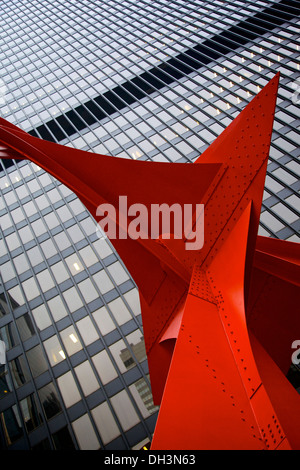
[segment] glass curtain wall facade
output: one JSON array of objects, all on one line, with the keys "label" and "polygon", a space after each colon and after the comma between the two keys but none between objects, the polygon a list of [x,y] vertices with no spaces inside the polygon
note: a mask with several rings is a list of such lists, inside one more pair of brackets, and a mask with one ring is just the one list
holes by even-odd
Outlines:
[{"label": "glass curtain wall facade", "polygon": [[[0,115],[35,136],[84,150],[126,158],[171,162],[193,162],[237,115],[274,74],[280,71],[281,77],[259,232],[263,235],[299,242],[299,125],[300,83],[299,2],[287,0],[277,1],[130,1],[13,1],[1,1],[0,56],[1,60]],[[126,268],[109,242],[98,236],[96,223],[75,195],[62,184],[31,162],[2,161],[0,170],[0,340],[5,343],[6,355],[0,354],[0,449],[139,449],[151,439],[158,410],[153,404],[143,337],[138,291]]]}]

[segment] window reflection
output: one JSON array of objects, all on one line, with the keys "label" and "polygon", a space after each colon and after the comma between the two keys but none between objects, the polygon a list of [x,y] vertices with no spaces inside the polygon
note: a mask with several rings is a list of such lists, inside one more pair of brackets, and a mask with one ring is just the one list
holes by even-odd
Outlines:
[{"label": "window reflection", "polygon": [[82,346],[77,334],[73,326],[71,326],[67,328],[60,332],[61,337],[68,355],[70,356],[71,355],[77,352],[82,349]]},{"label": "window reflection", "polygon": [[38,409],[36,398],[34,394],[33,394],[20,401],[20,405],[27,432],[31,431],[37,427],[42,423],[42,420],[41,415]]},{"label": "window reflection", "polygon": [[51,366],[54,366],[65,359],[66,359],[66,354],[61,345],[57,337],[58,336],[53,336],[44,342],[44,346]]},{"label": "window reflection", "polygon": [[28,382],[30,380],[30,376],[27,364],[26,363],[24,356],[22,355],[9,362],[9,366],[11,371],[12,379],[15,387],[17,388]]},{"label": "window reflection", "polygon": [[151,390],[143,377],[129,387],[129,389],[137,404],[142,414],[144,419],[151,415],[159,409],[159,407],[155,406],[153,402],[153,399]]},{"label": "window reflection", "polygon": [[67,427],[65,427],[54,433],[53,432],[52,437],[54,444],[56,450],[63,450],[74,449],[75,447],[73,442],[69,431]]},{"label": "window reflection", "polygon": [[26,314],[16,320],[18,330],[22,341],[25,341],[35,334],[34,326],[28,313],[26,313]]},{"label": "window reflection", "polygon": [[23,432],[21,422],[20,416],[16,404],[14,406],[6,410],[0,414],[1,424],[4,431],[4,435],[5,441],[8,446],[12,444],[16,441],[23,436]]},{"label": "window reflection", "polygon": [[7,351],[8,350],[20,343],[19,342],[19,341],[16,329],[14,323],[11,322],[0,329],[0,337],[5,343]]},{"label": "window reflection", "polygon": [[48,369],[48,366],[41,347],[40,344],[32,349],[29,350],[26,354],[29,364],[32,373],[34,377],[37,377]]},{"label": "window reflection", "polygon": [[1,318],[5,315],[9,314],[9,307],[6,301],[6,299],[3,293],[1,294],[0,295],[0,318]]},{"label": "window reflection", "polygon": [[60,401],[56,390],[53,383],[50,383],[38,391],[39,396],[47,419],[51,418],[62,411],[62,409]]}]

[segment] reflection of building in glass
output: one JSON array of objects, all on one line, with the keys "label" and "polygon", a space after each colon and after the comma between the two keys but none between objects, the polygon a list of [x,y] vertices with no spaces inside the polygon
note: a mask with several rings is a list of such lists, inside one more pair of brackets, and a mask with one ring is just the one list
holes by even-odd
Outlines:
[{"label": "reflection of building in glass", "polygon": [[121,350],[120,355],[121,360],[123,361],[126,368],[128,369],[135,364],[134,356],[136,357],[139,362],[140,362],[145,359],[146,359],[146,354],[145,345],[143,337],[141,337],[139,341],[135,344],[130,344],[130,349],[128,348]]},{"label": "reflection of building in glass", "polygon": [[[136,365],[134,357],[140,362],[146,359],[146,351],[145,347],[144,338],[142,337],[135,344],[131,343],[128,348],[122,349],[120,352],[120,357],[123,362],[126,369],[130,369]],[[145,380],[143,378],[134,383],[135,387],[147,410],[152,413],[158,410],[158,407],[154,405],[151,390]]]},{"label": "reflection of building in glass", "polygon": [[[7,90],[0,104],[1,116],[38,137],[88,151],[120,157],[167,162],[193,162],[211,143],[277,71],[281,72],[278,100],[259,233],[299,242],[299,192],[298,105],[294,85],[299,73],[298,31],[299,21],[293,0],[285,10],[286,1],[206,2],[109,0],[105,3],[68,0],[43,1],[0,0],[2,8],[0,44],[1,78]],[[151,439],[157,415],[152,399],[145,354],[138,293],[134,283],[109,241],[98,238],[95,223],[86,209],[69,189],[36,165],[26,161],[4,161],[0,161],[0,338],[6,343],[7,367],[0,400],[0,447],[14,449],[139,449]]]}]

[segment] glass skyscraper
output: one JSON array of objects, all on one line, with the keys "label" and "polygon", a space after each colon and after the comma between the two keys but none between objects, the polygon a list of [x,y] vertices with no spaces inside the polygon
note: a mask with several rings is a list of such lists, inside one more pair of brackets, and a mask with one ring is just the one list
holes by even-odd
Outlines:
[{"label": "glass skyscraper", "polygon": [[[1,1],[0,34],[0,116],[35,136],[76,148],[117,157],[170,162],[193,162],[228,125],[276,72],[281,72],[276,113],[264,195],[259,234],[299,242],[299,129],[300,81],[299,2],[290,0],[272,1],[136,0],[81,1],[69,0]],[[99,237],[96,223],[76,196],[66,187],[39,167],[27,161],[1,160],[0,174],[0,449],[139,449],[151,440],[158,409],[153,403],[143,336],[138,290],[117,253],[107,239]],[[300,387],[295,365],[290,375],[296,387]]]}]

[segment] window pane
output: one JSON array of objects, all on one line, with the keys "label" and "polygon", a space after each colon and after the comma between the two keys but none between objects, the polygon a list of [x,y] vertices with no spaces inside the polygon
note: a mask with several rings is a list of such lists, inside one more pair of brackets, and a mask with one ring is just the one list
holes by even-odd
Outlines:
[{"label": "window pane", "polygon": [[25,341],[29,338],[35,334],[34,326],[28,313],[26,313],[26,314],[16,320],[18,330],[22,341]]},{"label": "window pane", "polygon": [[59,296],[57,296],[48,301],[48,306],[53,316],[55,322],[56,321],[57,321],[64,317],[68,315],[68,313],[63,303],[63,302]]},{"label": "window pane", "polygon": [[72,275],[76,275],[79,272],[83,270],[83,266],[79,258],[76,254],[74,254],[66,258],[65,259],[65,260],[72,274]]},{"label": "window pane", "polygon": [[91,319],[87,316],[81,320],[76,323],[77,326],[79,330],[81,336],[86,346],[87,345],[88,345],[99,339],[99,335],[96,329],[93,324]]},{"label": "window pane", "polygon": [[29,381],[30,377],[28,368],[23,355],[22,355],[11,361],[9,364],[14,385],[17,388],[22,385]]},{"label": "window pane", "polygon": [[155,406],[153,402],[152,394],[150,389],[144,378],[141,378],[129,387],[129,389],[142,414],[144,419],[151,415],[153,413],[158,410],[159,407]]},{"label": "window pane", "polygon": [[87,246],[79,251],[79,253],[83,260],[86,266],[89,267],[98,262],[98,258],[97,257],[90,246]]},{"label": "window pane", "polygon": [[55,366],[58,363],[62,361],[66,358],[66,354],[61,345],[56,335],[43,342],[51,366]]},{"label": "window pane", "polygon": [[77,334],[73,326],[71,326],[67,328],[60,332],[61,337],[68,355],[70,356],[75,353],[82,349],[82,346]]},{"label": "window pane", "polygon": [[111,398],[111,402],[114,409],[116,413],[122,427],[124,431],[126,431],[135,425],[139,422],[139,418],[127,393],[124,389],[123,391]]},{"label": "window pane", "polygon": [[114,286],[112,282],[105,271],[103,270],[93,275],[93,278],[97,285],[101,293],[104,294],[114,288]]},{"label": "window pane", "polygon": [[76,374],[83,392],[85,396],[87,396],[100,388],[100,384],[99,384],[97,379],[89,362],[85,360],[85,362],[74,368]]},{"label": "window pane", "polygon": [[43,258],[40,251],[38,247],[37,246],[27,251],[27,254],[29,258],[31,266],[35,266],[39,264],[43,261]]},{"label": "window pane", "polygon": [[8,350],[20,343],[19,342],[19,341],[16,329],[14,323],[9,323],[0,329],[0,337],[5,343],[7,351]]},{"label": "window pane", "polygon": [[74,286],[72,288],[62,293],[68,306],[71,312],[73,312],[77,310],[83,306],[83,304]]},{"label": "window pane", "polygon": [[99,295],[97,292],[90,279],[88,278],[78,284],[78,286],[82,294],[82,295],[87,303],[91,302],[99,297]]},{"label": "window pane", "polygon": [[45,270],[36,275],[36,276],[42,291],[45,292],[54,287],[54,283],[52,278],[48,270]]},{"label": "window pane", "polygon": [[110,346],[109,348],[111,352],[113,357],[117,364],[121,373],[125,372],[134,365],[135,365],[134,361],[123,340],[120,340]]},{"label": "window pane", "polygon": [[14,406],[4,411],[1,415],[1,422],[6,431],[4,435],[7,445],[10,445],[16,441],[23,436],[23,431],[22,429],[20,416],[16,404]]},{"label": "window pane", "polygon": [[23,282],[22,285],[23,288],[28,301],[29,301],[36,297],[40,295],[40,292],[37,284],[34,278],[29,278],[29,279]]},{"label": "window pane", "polygon": [[37,377],[48,369],[48,366],[41,347],[40,344],[32,349],[28,351],[27,351],[26,355],[28,360],[31,371],[34,377]]},{"label": "window pane", "polygon": [[102,335],[105,335],[114,330],[116,327],[107,310],[105,306],[104,306],[92,313],[93,316]]},{"label": "window pane", "polygon": [[81,397],[71,371],[69,371],[69,372],[58,378],[57,381],[61,393],[66,407],[69,407],[81,400]]},{"label": "window pane", "polygon": [[57,283],[61,283],[67,279],[71,278],[65,267],[62,261],[59,262],[54,265],[50,267],[53,273]]},{"label": "window pane", "polygon": [[47,419],[51,418],[62,411],[62,409],[60,401],[56,390],[52,382],[38,391],[40,399],[41,402]]},{"label": "window pane", "polygon": [[107,403],[103,403],[92,410],[92,415],[104,445],[111,441],[120,435],[120,432],[110,409]]},{"label": "window pane", "polygon": [[103,384],[104,385],[114,379],[118,376],[118,374],[111,360],[110,359],[106,350],[104,350],[92,357],[92,360]]},{"label": "window pane", "polygon": [[112,313],[119,325],[121,325],[128,321],[132,319],[132,316],[121,298],[118,298],[108,304],[108,307]]},{"label": "window pane", "polygon": [[55,433],[52,434],[52,437],[54,444],[56,450],[63,450],[74,449],[75,447],[73,442],[69,431],[67,427],[61,429]]},{"label": "window pane", "polygon": [[38,410],[36,399],[34,394],[33,394],[20,401],[20,405],[27,432],[31,431],[37,427],[42,423],[41,416]]},{"label": "window pane", "polygon": [[99,450],[100,446],[98,439],[94,430],[89,416],[85,414],[78,419],[71,423],[78,442],[78,444],[81,450]]},{"label": "window pane", "polygon": [[51,318],[50,317],[45,306],[46,305],[42,305],[32,310],[32,312],[36,325],[39,329],[40,330],[42,330],[46,328],[52,324]]},{"label": "window pane", "polygon": [[112,277],[115,281],[117,284],[121,284],[129,279],[129,277],[127,273],[119,261],[114,263],[107,268]]},{"label": "window pane", "polygon": [[21,255],[14,258],[13,261],[16,268],[18,274],[21,274],[29,269],[29,265],[24,254],[21,254]]},{"label": "window pane", "polygon": [[144,339],[142,334],[140,330],[138,329],[132,333],[127,336],[126,337],[127,341],[130,346],[135,357],[138,361],[139,362],[141,362],[146,359],[146,353]]}]

